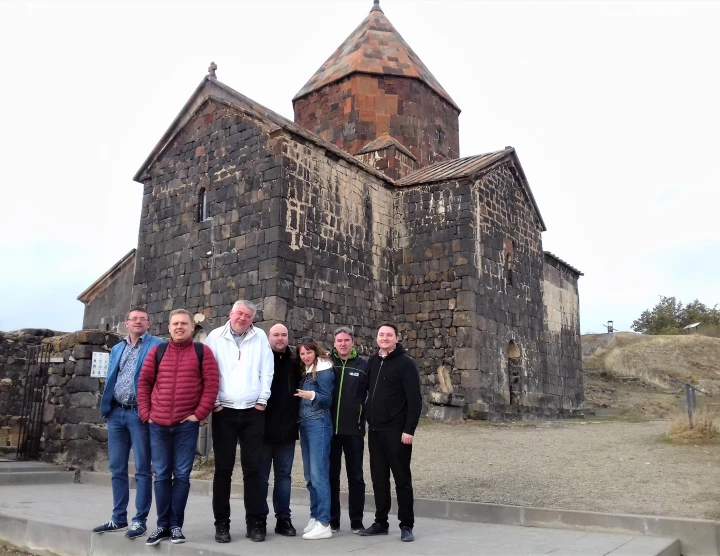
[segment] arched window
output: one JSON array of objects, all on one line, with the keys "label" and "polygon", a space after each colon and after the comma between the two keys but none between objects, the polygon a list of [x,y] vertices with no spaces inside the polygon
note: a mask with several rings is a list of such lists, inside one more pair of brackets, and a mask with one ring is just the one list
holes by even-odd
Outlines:
[{"label": "arched window", "polygon": [[207,193],[205,188],[201,188],[198,194],[197,213],[196,222],[202,222],[207,219]]}]

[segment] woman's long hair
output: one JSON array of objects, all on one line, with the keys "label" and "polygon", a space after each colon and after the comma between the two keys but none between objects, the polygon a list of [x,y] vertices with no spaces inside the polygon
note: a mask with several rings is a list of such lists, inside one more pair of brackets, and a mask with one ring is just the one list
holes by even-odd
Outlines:
[{"label": "woman's long hair", "polygon": [[317,370],[317,366],[319,359],[328,359],[328,353],[313,340],[308,338],[303,338],[297,346],[297,356],[300,363],[300,367],[303,377],[307,375],[308,370],[300,357],[300,349],[304,347],[308,351],[313,351],[315,354],[315,361],[311,367],[310,370],[313,380],[316,380]]}]

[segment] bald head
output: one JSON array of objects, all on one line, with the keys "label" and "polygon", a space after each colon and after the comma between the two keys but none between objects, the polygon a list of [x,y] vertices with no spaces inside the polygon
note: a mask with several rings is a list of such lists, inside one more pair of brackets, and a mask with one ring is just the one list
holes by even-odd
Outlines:
[{"label": "bald head", "polygon": [[268,336],[270,345],[272,350],[279,353],[284,352],[288,344],[288,329],[282,324],[276,324],[270,328]]}]

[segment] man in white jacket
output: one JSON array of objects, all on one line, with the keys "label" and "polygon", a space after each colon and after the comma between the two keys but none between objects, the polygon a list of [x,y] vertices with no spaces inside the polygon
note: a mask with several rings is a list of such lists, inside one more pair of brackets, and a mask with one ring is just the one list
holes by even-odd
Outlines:
[{"label": "man in white jacket", "polygon": [[259,461],[263,443],[265,418],[264,411],[271,392],[271,386],[274,370],[274,358],[265,332],[252,324],[256,311],[255,305],[248,301],[240,300],[235,303],[229,315],[229,321],[222,327],[213,330],[207,337],[206,344],[212,351],[218,363],[220,379],[219,393],[213,415],[212,432],[215,461],[215,471],[213,483],[213,509],[216,529],[215,540],[222,543],[230,542],[230,494],[232,473],[235,462],[238,440],[240,444],[242,470],[243,474],[246,536],[257,543],[265,540],[266,528],[264,513],[264,502],[259,477]]}]

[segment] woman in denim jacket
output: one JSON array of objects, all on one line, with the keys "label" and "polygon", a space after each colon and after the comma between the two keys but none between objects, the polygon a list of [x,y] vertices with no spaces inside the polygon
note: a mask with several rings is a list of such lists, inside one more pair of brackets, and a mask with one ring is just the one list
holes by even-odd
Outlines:
[{"label": "woman in denim jacket", "polygon": [[304,473],[310,495],[310,520],[303,532],[303,538],[311,540],[331,538],[330,511],[329,456],[332,435],[332,426],[330,412],[333,390],[334,376],[332,362],[327,359],[327,353],[318,346],[316,342],[309,338],[303,338],[298,345],[298,352],[302,376],[296,396],[300,397],[299,414],[298,418]]}]

